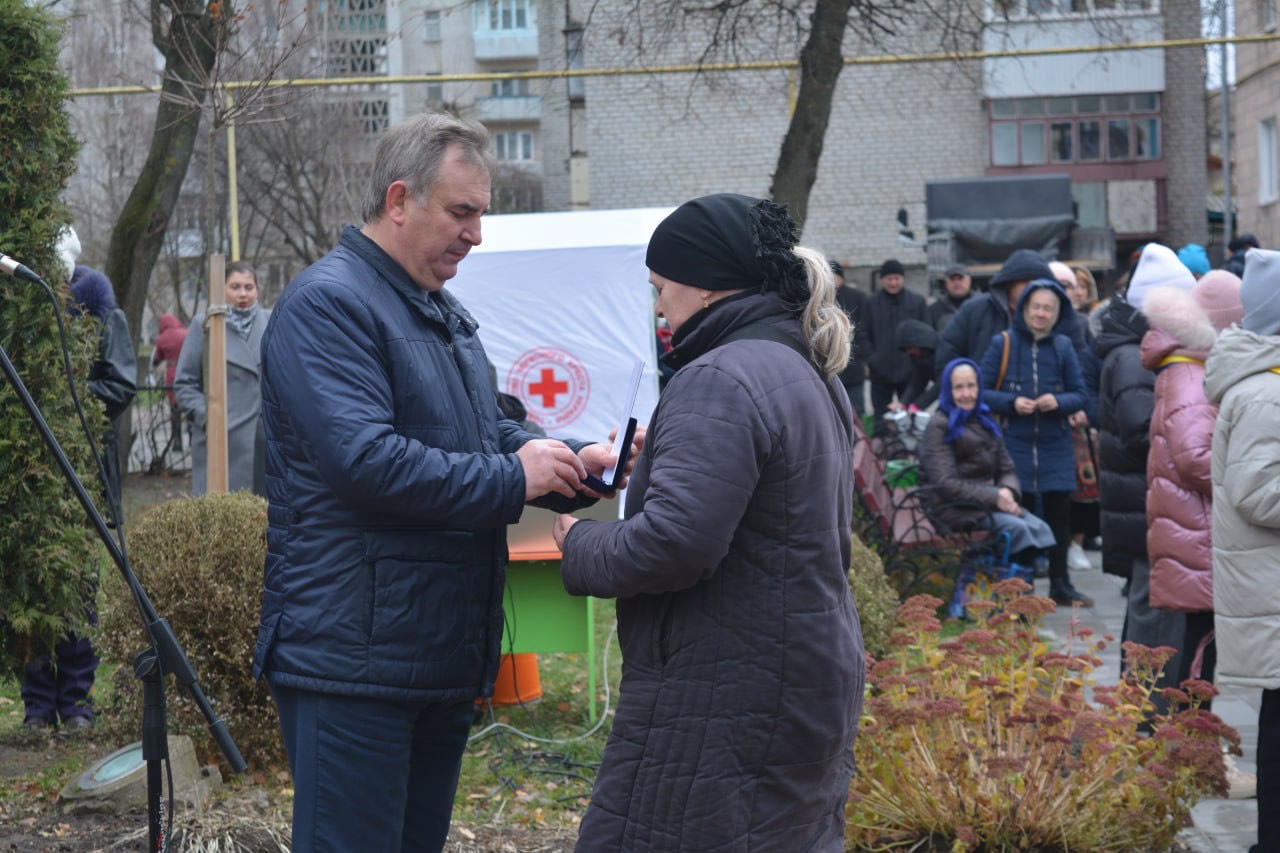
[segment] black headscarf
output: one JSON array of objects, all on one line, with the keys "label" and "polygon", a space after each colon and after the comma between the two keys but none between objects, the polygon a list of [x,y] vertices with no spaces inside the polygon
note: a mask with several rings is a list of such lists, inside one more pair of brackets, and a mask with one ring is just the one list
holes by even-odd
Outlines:
[{"label": "black headscarf", "polygon": [[694,199],[680,206],[658,225],[648,245],[646,264],[652,271],[679,283],[711,291],[752,290],[778,292],[793,311],[803,308],[809,297],[808,281],[803,263],[792,251],[798,239],[798,229],[784,207],[771,201],[735,194],[721,193]]}]

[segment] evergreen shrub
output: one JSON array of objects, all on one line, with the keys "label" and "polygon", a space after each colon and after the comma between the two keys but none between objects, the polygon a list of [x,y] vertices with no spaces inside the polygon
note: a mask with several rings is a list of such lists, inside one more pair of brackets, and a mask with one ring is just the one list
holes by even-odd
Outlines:
[{"label": "evergreen shrub", "polygon": [[[40,5],[18,0],[0,0],[0,197],[0,249],[31,268],[57,290],[61,304],[56,309],[40,286],[6,277],[0,278],[0,342],[77,472],[95,497],[99,492],[92,453],[74,410],[64,373],[55,311],[64,309],[68,291],[54,249],[58,234],[70,217],[59,196],[74,168],[78,148],[65,107],[68,83],[58,64],[60,27]],[[0,673],[17,674],[23,663],[84,626],[94,590],[100,552],[83,511],[11,386],[0,376],[0,574]],[[100,404],[87,391],[88,364],[96,351],[97,330],[88,316],[68,324],[72,369],[90,429],[99,434],[106,428]]]},{"label": "evergreen shrub", "polygon": [[[267,503],[246,491],[181,499],[158,505],[141,516],[130,528],[130,550],[133,567],[160,616],[168,620],[192,664],[203,689],[250,766],[261,769],[285,764],[276,712],[266,683],[252,680],[252,657],[257,635],[266,544]],[[133,675],[133,659],[149,644],[134,602],[122,580],[115,578],[104,586],[99,649],[103,658],[122,665],[116,673],[116,703],[105,724],[123,739],[138,739],[142,717],[142,684]],[[170,732],[191,735],[202,761],[215,761],[221,756],[197,707],[172,679],[166,679]]]},{"label": "evergreen shrub", "polygon": [[864,646],[867,653],[878,660],[889,652],[889,640],[895,624],[900,600],[897,592],[886,575],[881,557],[855,534],[853,538],[851,564],[848,574],[850,587],[861,622]]}]

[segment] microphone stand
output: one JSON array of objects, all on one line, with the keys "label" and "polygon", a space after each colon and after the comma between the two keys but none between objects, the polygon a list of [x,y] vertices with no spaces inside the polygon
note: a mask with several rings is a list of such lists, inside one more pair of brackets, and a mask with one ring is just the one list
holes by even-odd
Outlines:
[{"label": "microphone stand", "polygon": [[173,672],[178,683],[188,691],[209,724],[209,729],[233,772],[240,773],[247,769],[247,765],[222,721],[218,718],[198,682],[197,676],[168,622],[159,616],[97,508],[41,413],[4,348],[0,345],[0,365],[73,491],[131,590],[143,619],[151,645],[135,659],[135,675],[144,682],[143,757],[147,767],[147,806],[150,850],[163,853],[169,849],[163,811],[162,763],[168,759],[167,724],[163,676]]}]

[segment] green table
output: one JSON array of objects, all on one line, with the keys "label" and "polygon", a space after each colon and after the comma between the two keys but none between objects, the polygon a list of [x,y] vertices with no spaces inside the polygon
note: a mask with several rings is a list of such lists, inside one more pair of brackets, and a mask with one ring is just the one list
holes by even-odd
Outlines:
[{"label": "green table", "polygon": [[503,653],[545,653],[564,652],[585,654],[588,667],[589,711],[591,722],[597,719],[593,603],[590,597],[569,596],[561,581],[558,560],[513,561],[507,566],[507,585],[504,601],[506,621],[503,643]]}]

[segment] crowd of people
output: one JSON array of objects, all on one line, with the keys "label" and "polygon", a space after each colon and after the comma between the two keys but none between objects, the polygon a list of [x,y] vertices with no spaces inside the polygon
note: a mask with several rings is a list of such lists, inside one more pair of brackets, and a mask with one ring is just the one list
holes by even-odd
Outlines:
[{"label": "crowd of people", "polygon": [[[1270,578],[1280,540],[1280,254],[1244,244],[1216,271],[1200,246],[1146,245],[1105,302],[1091,273],[1017,249],[980,291],[963,265],[949,267],[934,302],[907,288],[904,264],[885,260],[870,295],[847,283],[843,267],[802,246],[787,210],[767,200],[721,193],[683,203],[654,230],[645,260],[655,292],[664,390],[651,420],[625,451],[626,504],[618,522],[579,520],[569,513],[604,498],[585,482],[615,462],[607,444],[545,437],[503,413],[473,320],[445,285],[479,239],[494,162],[480,125],[428,113],[390,128],[378,146],[358,227],[347,227],[334,250],[294,279],[272,312],[259,305],[256,273],[244,262],[226,267],[229,486],[268,498],[268,550],[253,674],[270,685],[294,781],[293,848],[441,849],[476,698],[492,692],[501,645],[506,530],[528,504],[553,508],[567,592],[616,598],[623,662],[621,699],[580,835],[578,850],[737,847],[839,851],[865,677],[860,622],[846,582],[851,550],[854,418],[936,407],[919,445],[922,476],[946,498],[932,508],[946,525],[989,524],[1022,564],[1043,563],[1051,598],[1062,605],[1093,606],[1070,578],[1089,564],[1082,547],[1100,534],[1102,570],[1126,577],[1125,640],[1177,648],[1163,681],[1220,677],[1263,689],[1258,748],[1259,847],[1280,850],[1280,698],[1280,596]],[[206,492],[205,318],[186,329],[165,314],[152,365],[166,364],[174,409],[192,443],[195,494]],[[74,661],[93,652],[71,637],[66,647],[29,668],[23,694],[32,727],[92,719]],[[119,318],[104,278],[74,267],[75,308],[99,317],[103,330],[100,371],[110,366]]]},{"label": "crowd of people", "polygon": [[[1103,570],[1125,578],[1126,612],[1122,640],[1176,649],[1156,686],[1175,686],[1189,677],[1261,688],[1257,780],[1228,764],[1233,796],[1259,796],[1259,851],[1280,849],[1280,760],[1280,656],[1273,641],[1280,628],[1280,599],[1266,570],[1280,566],[1280,431],[1280,252],[1261,250],[1248,234],[1223,266],[1241,270],[1211,269],[1202,246],[1145,245],[1109,300],[1100,303],[1092,273],[1042,261],[1035,252],[1016,250],[993,277],[988,293],[963,300],[952,316],[952,296],[936,316],[948,316],[938,347],[940,399],[920,446],[923,479],[941,496],[933,510],[944,525],[984,524],[1011,537],[1014,561],[1025,563],[1047,551],[1050,596],[1059,604],[1093,605],[1070,581],[1071,554],[1085,534],[1084,463],[1094,464]],[[1095,458],[1083,460],[1072,445],[1073,430],[1097,438]]]}]

